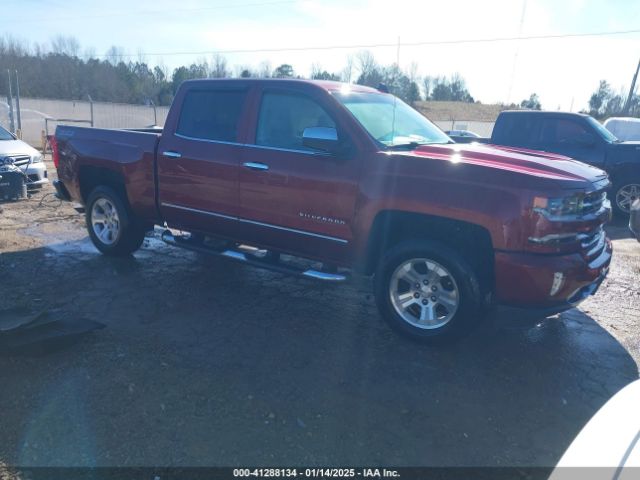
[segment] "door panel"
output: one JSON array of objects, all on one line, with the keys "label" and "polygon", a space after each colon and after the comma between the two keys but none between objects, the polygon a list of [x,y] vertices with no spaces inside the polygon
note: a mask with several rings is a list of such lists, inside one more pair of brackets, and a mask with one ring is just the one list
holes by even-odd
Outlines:
[{"label": "door panel", "polygon": [[[158,167],[159,201],[162,214],[169,225],[187,229],[213,231],[228,224],[231,219],[236,219],[238,215],[238,165],[241,151],[240,146],[213,143],[176,137],[160,142],[158,154]],[[181,157],[168,156],[164,153],[178,153]]]},{"label": "door panel", "polygon": [[[357,175],[357,157],[351,154],[335,155],[312,150],[303,146],[301,138],[304,128],[317,126],[336,127],[335,123],[317,101],[296,93],[282,92],[273,93],[267,92],[263,95],[256,130],[256,145],[248,145],[243,148],[239,173],[240,195],[240,216],[244,235],[264,245],[308,257],[328,257],[337,262],[346,259],[351,251],[352,223],[358,190]],[[265,166],[260,170],[244,164],[257,164]]]},{"label": "door panel", "polygon": [[187,229],[213,233],[227,233],[226,228],[236,228],[238,212],[238,168],[242,147],[240,142],[242,138],[241,125],[247,98],[246,90],[205,87],[195,86],[176,102],[181,100],[181,111],[172,132],[169,128],[162,135],[158,149],[158,184],[160,211],[169,225]]}]

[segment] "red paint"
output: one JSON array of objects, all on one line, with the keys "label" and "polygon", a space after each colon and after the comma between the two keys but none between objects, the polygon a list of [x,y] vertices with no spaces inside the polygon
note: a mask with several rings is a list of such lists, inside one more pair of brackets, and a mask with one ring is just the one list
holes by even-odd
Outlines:
[{"label": "red paint", "polygon": [[[385,152],[334,97],[344,85],[338,83],[291,80],[210,80],[185,83],[177,94],[162,134],[66,127],[58,127],[56,134],[60,148],[59,175],[74,199],[81,202],[80,169],[92,166],[115,172],[123,179],[132,211],[143,220],[216,235],[288,253],[349,267],[360,266],[368,249],[372,225],[380,212],[397,211],[454,219],[483,227],[490,235],[495,254],[495,293],[500,302],[544,306],[562,303],[574,291],[594,281],[609,264],[611,253],[608,247],[594,270],[578,244],[556,247],[534,245],[527,239],[557,233],[590,231],[607,221],[608,211],[594,219],[568,223],[552,222],[532,210],[534,197],[560,197],[575,192],[588,192],[605,188],[609,183],[602,171],[562,156],[521,149],[480,145],[426,145],[409,152]],[[332,116],[342,137],[349,138],[353,148],[349,155],[330,156],[269,149],[254,146],[257,117],[262,93],[272,89],[299,93],[315,99]],[[174,135],[182,101],[188,89],[214,85],[223,87],[231,85],[247,89],[248,95],[239,127],[237,145],[188,140]],[[565,272],[567,282],[555,297],[548,296],[555,271]],[[242,166],[246,161],[269,164],[269,172],[250,170]],[[183,153],[180,159],[163,157],[165,150]],[[262,224],[313,233],[318,236],[310,236]],[[352,91],[376,92],[368,87],[351,86]],[[177,205],[197,211],[178,210],[165,204]],[[216,212],[217,217],[200,212]]]}]

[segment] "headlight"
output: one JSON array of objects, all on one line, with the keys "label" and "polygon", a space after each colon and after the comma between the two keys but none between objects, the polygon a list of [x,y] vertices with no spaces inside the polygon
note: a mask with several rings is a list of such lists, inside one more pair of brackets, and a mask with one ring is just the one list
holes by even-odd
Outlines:
[{"label": "headlight", "polygon": [[37,154],[33,156],[32,157],[32,163],[39,163],[43,161],[43,157],[41,154]]},{"label": "headlight", "polygon": [[569,216],[575,216],[581,214],[583,210],[583,195],[573,195],[571,196],[557,198],[535,197],[534,200],[533,210],[544,215],[549,218]]}]

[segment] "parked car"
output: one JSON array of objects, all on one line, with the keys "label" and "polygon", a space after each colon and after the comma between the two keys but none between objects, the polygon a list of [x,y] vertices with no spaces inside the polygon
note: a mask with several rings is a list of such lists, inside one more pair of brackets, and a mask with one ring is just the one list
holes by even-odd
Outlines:
[{"label": "parked car", "polygon": [[567,449],[549,478],[551,480],[559,480],[576,478],[576,472],[581,471],[580,478],[590,478],[620,480],[638,478],[638,470],[640,466],[640,408],[640,380],[636,380],[622,389],[615,395],[592,417]]},{"label": "parked car", "polygon": [[588,115],[572,113],[528,110],[500,112],[491,136],[488,142],[495,145],[514,147],[551,152],[576,159],[607,171],[613,184],[611,195],[615,213],[627,218],[632,203],[637,198],[640,191],[640,142],[622,142],[596,120]]},{"label": "parked car", "polygon": [[445,133],[451,138],[458,143],[469,143],[477,139],[482,137],[474,132],[467,130],[446,130]]},{"label": "parked car", "polygon": [[[540,309],[541,314],[568,309],[596,291],[608,272],[612,247],[602,227],[611,215],[606,193],[610,183],[604,171],[557,155],[478,145],[458,145],[424,117],[394,96],[363,86],[320,81],[239,79],[188,81],[182,84],[170,109],[164,129],[132,131],[57,126],[53,148],[59,179],[55,184],[59,197],[85,205],[88,232],[96,247],[106,255],[127,255],[139,248],[146,231],[158,223],[195,234],[191,236],[165,232],[162,239],[174,245],[304,277],[333,282],[345,281],[350,271],[374,277],[375,296],[382,316],[398,331],[420,340],[451,339],[478,323],[484,306],[493,301]],[[322,267],[300,268],[284,260],[282,253],[322,263]],[[268,250],[272,255],[259,255],[246,245]]]},{"label": "parked car", "polygon": [[636,199],[632,205],[630,216],[629,227],[632,232],[640,243],[640,199]]},{"label": "parked car", "polygon": [[5,160],[10,160],[12,164],[18,167],[25,174],[28,179],[27,184],[27,188],[41,188],[43,184],[48,182],[46,165],[43,161],[43,157],[39,151],[30,146],[2,127],[0,125],[0,157]]},{"label": "parked car", "polygon": [[640,118],[622,117],[611,117],[605,121],[603,125],[617,138],[622,141],[640,141]]}]

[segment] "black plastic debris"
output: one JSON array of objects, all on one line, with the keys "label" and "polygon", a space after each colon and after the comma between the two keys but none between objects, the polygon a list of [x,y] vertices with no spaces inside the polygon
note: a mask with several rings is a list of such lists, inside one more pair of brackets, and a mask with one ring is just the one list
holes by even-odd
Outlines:
[{"label": "black plastic debris", "polygon": [[65,312],[59,310],[47,311],[34,314],[25,309],[18,309],[0,310],[0,354],[11,355],[45,355],[69,346],[75,343],[83,336],[93,331],[104,328],[105,324],[82,318],[72,318]]}]

